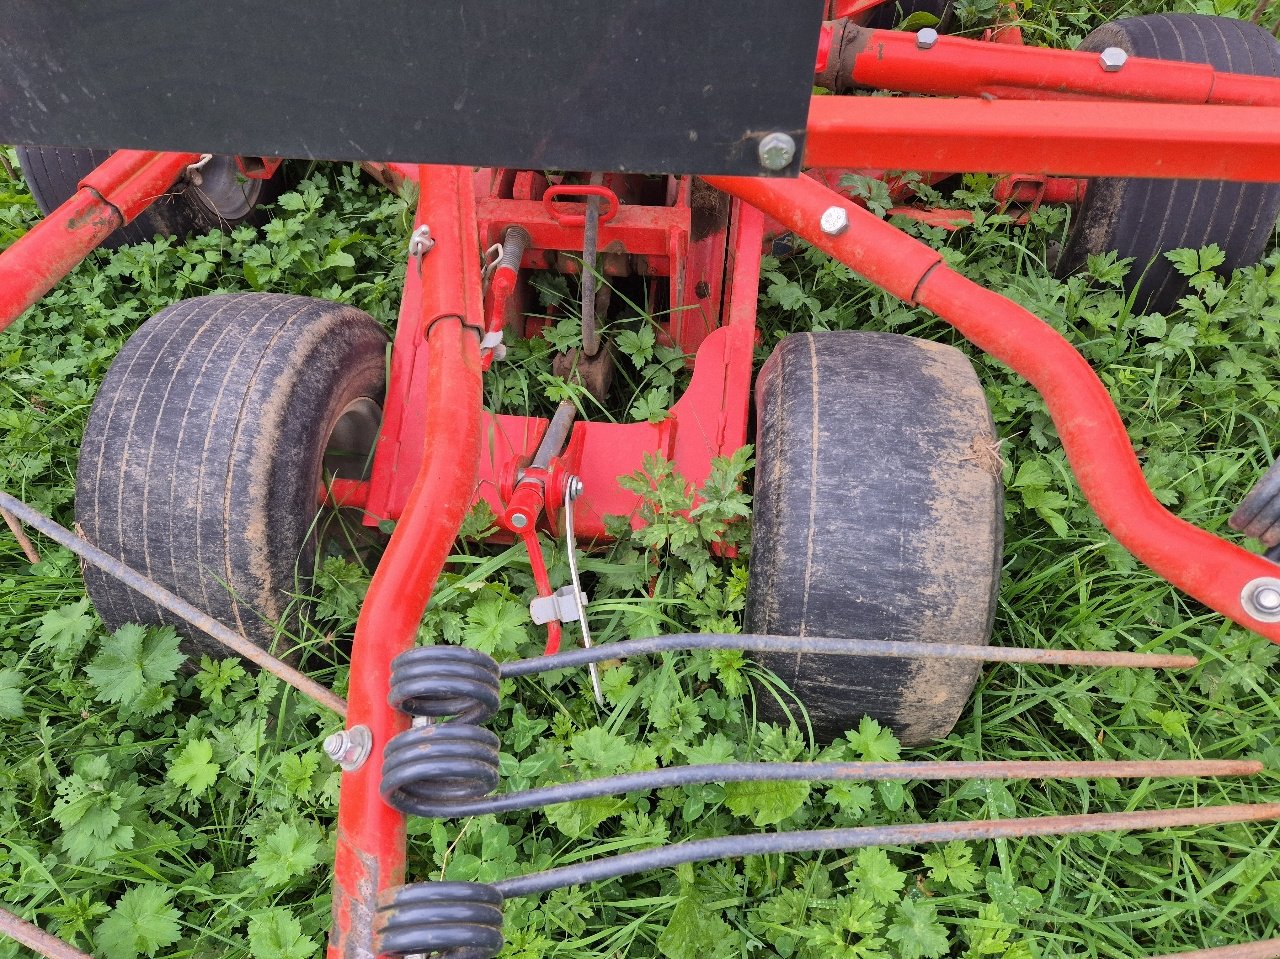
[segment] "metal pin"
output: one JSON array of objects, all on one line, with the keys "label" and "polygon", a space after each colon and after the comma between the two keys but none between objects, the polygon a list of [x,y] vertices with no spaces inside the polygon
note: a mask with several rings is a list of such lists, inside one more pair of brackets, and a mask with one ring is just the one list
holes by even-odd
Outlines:
[{"label": "metal pin", "polygon": [[[564,513],[564,522],[571,583],[580,601],[581,612],[579,620],[584,648],[592,648],[592,641],[586,611],[587,598],[581,587],[576,558],[576,542],[573,524],[573,502],[583,491],[583,485],[579,477],[571,476],[565,482]],[[594,695],[598,705],[603,708],[604,702],[597,664],[592,662],[589,667]]]}]

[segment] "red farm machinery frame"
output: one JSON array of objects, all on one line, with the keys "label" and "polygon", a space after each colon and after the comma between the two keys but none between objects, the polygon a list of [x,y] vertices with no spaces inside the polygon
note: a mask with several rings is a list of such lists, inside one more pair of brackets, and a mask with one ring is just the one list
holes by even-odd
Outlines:
[{"label": "red farm machinery frame", "polygon": [[[1191,597],[1246,628],[1280,643],[1276,563],[1176,518],[1155,500],[1105,386],[1074,347],[1037,316],[952,270],[940,254],[833,188],[842,171],[990,172],[1012,175],[1003,195],[1014,202],[1072,202],[1095,176],[1280,182],[1280,79],[1224,73],[1206,65],[1125,57],[1116,65],[1098,54],[1022,47],[1016,30],[1000,29],[986,41],[866,28],[857,19],[875,3],[833,2],[817,37],[814,81],[834,93],[811,98],[799,177],[670,175],[659,181],[613,171],[580,185],[559,184],[536,170],[370,161],[369,169],[394,189],[411,182],[419,195],[379,439],[369,479],[336,481],[326,494],[335,504],[363,508],[370,522],[397,521],[361,611],[352,648],[349,700],[323,697],[367,743],[343,777],[339,806],[331,958],[429,952],[387,945],[405,878],[405,814],[385,801],[383,748],[411,728],[410,715],[387,704],[395,659],[414,646],[417,629],[465,516],[476,501],[489,503],[510,541],[522,537],[537,557],[536,529],[562,530],[567,491],[575,501],[577,534],[588,541],[604,537],[606,516],[635,516],[639,499],[615,480],[642,467],[645,455],[662,452],[693,485],[705,481],[713,461],[747,443],[757,291],[765,238],[784,230],[815,246],[904,302],[930,310],[991,357],[1027,379],[1043,396],[1081,489],[1109,531],[1142,562]],[[643,276],[671,306],[664,335],[693,358],[691,385],[661,423],[620,424],[492,414],[482,407],[483,372],[501,356],[502,331],[528,333],[521,270],[554,268],[582,252],[589,207],[597,210],[601,272]],[[0,330],[12,323],[117,228],[131,221],[203,156],[124,149],[83,179],[76,194],[0,255]],[[793,163],[798,131],[775,131],[757,143],[763,174]],[[905,191],[895,196],[909,216],[943,223],[946,212],[914,209]],[[256,158],[242,167],[251,178],[270,175],[278,161]],[[483,926],[495,905],[465,906],[471,924]],[[841,96],[867,87],[928,97]],[[486,271],[481,252],[502,243],[506,257]],[[255,651],[253,658],[301,682],[297,672]],[[1060,831],[1126,827],[1118,820],[1108,826],[1056,822]],[[1275,807],[1256,807],[1239,818],[1276,816]],[[991,824],[977,823],[967,835],[996,835]],[[553,624],[547,652],[559,649],[558,627]],[[539,592],[552,594],[543,568]]]}]

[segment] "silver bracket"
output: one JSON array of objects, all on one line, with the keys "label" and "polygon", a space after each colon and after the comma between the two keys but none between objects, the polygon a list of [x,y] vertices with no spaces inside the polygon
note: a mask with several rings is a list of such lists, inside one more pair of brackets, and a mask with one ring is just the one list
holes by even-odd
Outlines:
[{"label": "silver bracket", "polygon": [[428,253],[435,246],[435,241],[427,224],[423,224],[413,231],[409,243],[409,253],[412,258],[419,260]]},{"label": "silver bracket", "polygon": [[487,350],[491,351],[493,356],[493,361],[500,361],[504,359],[507,351],[503,341],[503,330],[495,330],[484,335],[481,341],[480,347],[482,351]]},{"label": "silver bracket", "polygon": [[531,616],[535,624],[542,625],[552,621],[569,622],[579,622],[582,618],[583,607],[590,601],[585,593],[580,592],[575,585],[571,584],[560,588],[548,597],[541,597],[534,600],[530,607]]}]

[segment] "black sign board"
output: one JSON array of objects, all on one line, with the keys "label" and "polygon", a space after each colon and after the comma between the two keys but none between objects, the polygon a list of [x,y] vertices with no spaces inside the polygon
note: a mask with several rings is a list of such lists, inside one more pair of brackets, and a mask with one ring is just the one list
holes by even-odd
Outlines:
[{"label": "black sign board", "polygon": [[[0,142],[17,144],[557,169],[755,175],[797,173],[824,0],[141,0],[0,0]],[[759,159],[759,141],[777,131],[795,140],[797,158],[782,171],[765,170]]]}]

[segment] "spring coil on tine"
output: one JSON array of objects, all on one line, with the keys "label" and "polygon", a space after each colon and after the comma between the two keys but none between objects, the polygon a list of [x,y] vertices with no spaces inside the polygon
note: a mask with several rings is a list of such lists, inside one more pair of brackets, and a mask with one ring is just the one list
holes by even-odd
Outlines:
[{"label": "spring coil on tine", "polygon": [[449,723],[412,728],[392,738],[385,749],[380,790],[385,802],[402,812],[423,816],[438,816],[440,808],[451,802],[479,799],[488,795],[497,787],[499,780],[499,738],[489,730],[471,724]]},{"label": "spring coil on tine", "polygon": [[455,882],[423,882],[388,889],[381,894],[374,925],[376,953],[389,956],[437,955],[442,959],[494,959],[504,947],[502,906],[504,897],[492,886],[480,883]]},{"label": "spring coil on tine", "polygon": [[500,670],[496,661],[485,653],[464,647],[450,646],[430,646],[411,649],[396,657],[392,664],[388,701],[393,708],[412,716],[463,724],[482,724],[494,716],[499,706]]},{"label": "spring coil on tine", "polygon": [[495,661],[485,653],[464,647],[432,646],[409,649],[393,661],[389,697],[391,706],[414,716],[443,721],[414,727],[393,737],[385,747],[380,791],[386,803],[405,813],[431,816],[447,803],[478,799],[489,795],[498,785],[499,738],[479,725],[494,716],[499,706],[500,669]]}]

